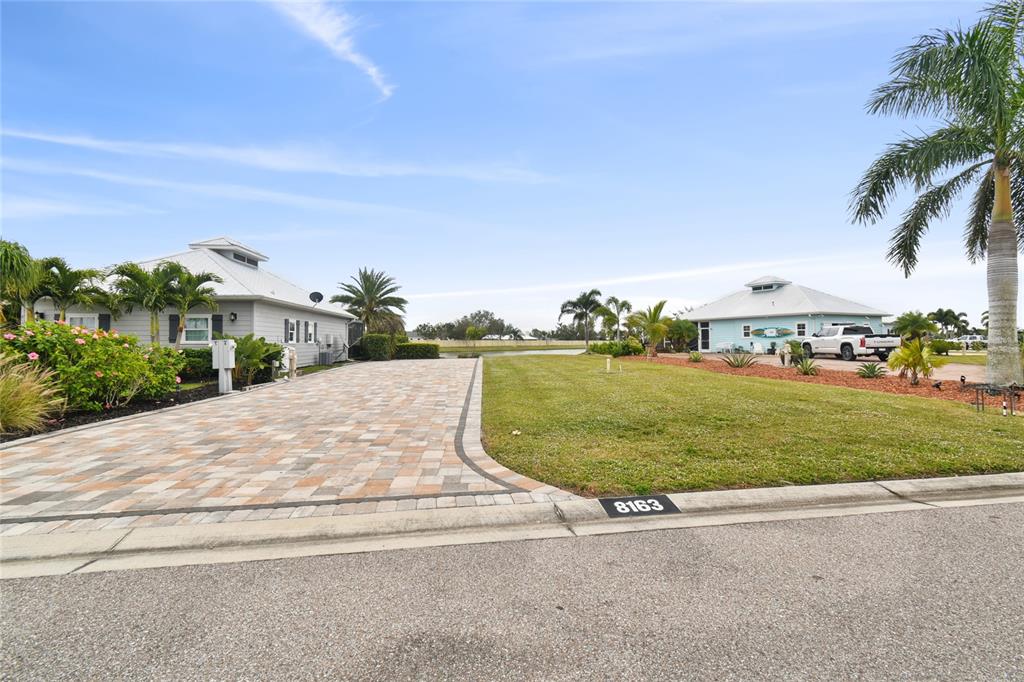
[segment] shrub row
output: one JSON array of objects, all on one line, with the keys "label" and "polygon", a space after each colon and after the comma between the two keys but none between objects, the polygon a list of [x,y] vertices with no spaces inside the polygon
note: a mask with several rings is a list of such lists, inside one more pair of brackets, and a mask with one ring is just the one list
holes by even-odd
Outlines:
[{"label": "shrub row", "polygon": [[406,359],[435,359],[439,358],[440,348],[439,344],[425,343],[417,343],[404,343],[396,344],[394,358],[399,360]]},{"label": "shrub row", "polygon": [[184,360],[184,365],[180,373],[183,380],[189,380],[193,381],[216,378],[216,372],[212,366],[212,348],[188,348],[181,351],[181,355]]},{"label": "shrub row", "polygon": [[590,352],[595,354],[608,355],[615,357],[634,355],[639,355],[644,352],[644,348],[640,341],[634,337],[631,336],[622,341],[613,341],[595,342],[590,344]]}]

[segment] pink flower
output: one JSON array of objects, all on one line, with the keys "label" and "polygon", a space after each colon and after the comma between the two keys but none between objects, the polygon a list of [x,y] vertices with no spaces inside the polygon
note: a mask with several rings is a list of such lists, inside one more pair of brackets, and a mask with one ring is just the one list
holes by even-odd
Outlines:
[{"label": "pink flower", "polygon": [[98,378],[102,378],[103,376],[103,372],[98,370],[95,372],[95,376]]},{"label": "pink flower", "polygon": [[181,384],[182,382],[182,380],[180,376],[176,376],[175,378],[176,384]]},{"label": "pink flower", "polygon": [[39,354],[35,352],[31,352],[26,356],[31,360],[36,360],[39,358]]},{"label": "pink flower", "polygon": [[93,339],[99,339],[99,337],[98,335],[94,333],[92,336]]},{"label": "pink flower", "polygon": [[9,340],[13,340],[17,337],[14,334],[10,333],[5,333],[3,336],[4,339]]},{"label": "pink flower", "polygon": [[56,324],[61,325],[65,325],[69,324],[65,321],[63,320],[58,320],[56,323]]},{"label": "pink flower", "polygon": [[26,328],[25,333],[28,336],[33,336],[35,335],[33,331]]},{"label": "pink flower", "polygon": [[76,337],[75,342],[80,345],[84,345],[86,342],[86,340],[81,338],[77,338]]},{"label": "pink flower", "polygon": [[122,344],[124,348],[130,348],[130,345],[127,343],[123,343],[125,344]]}]

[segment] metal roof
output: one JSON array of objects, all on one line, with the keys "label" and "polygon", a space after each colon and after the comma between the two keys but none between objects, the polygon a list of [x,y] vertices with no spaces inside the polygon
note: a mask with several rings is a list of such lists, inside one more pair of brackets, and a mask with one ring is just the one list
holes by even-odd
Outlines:
[{"label": "metal roof", "polygon": [[161,262],[177,262],[195,273],[206,271],[219,275],[224,281],[220,283],[209,283],[218,298],[251,299],[262,299],[287,305],[317,311],[336,316],[354,319],[353,315],[339,304],[323,303],[314,306],[306,290],[261,267],[257,267],[237,261],[221,252],[237,251],[255,255],[261,260],[267,260],[266,256],[240,243],[222,237],[215,239],[192,243],[189,250],[159,258],[137,262],[142,268],[151,269]]},{"label": "metal roof", "polygon": [[[882,316],[890,314],[866,305],[773,277],[762,277],[747,284],[747,288],[733,293],[693,310],[688,316],[693,321],[781,316],[802,316],[818,314],[830,314],[860,316]],[[748,287],[763,286],[767,284],[778,284],[774,289],[755,291]]]}]

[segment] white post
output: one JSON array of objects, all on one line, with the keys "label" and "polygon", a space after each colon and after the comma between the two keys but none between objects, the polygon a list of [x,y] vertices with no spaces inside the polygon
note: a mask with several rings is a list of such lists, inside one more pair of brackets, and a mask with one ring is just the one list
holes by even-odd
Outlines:
[{"label": "white post", "polygon": [[610,373],[611,371],[611,358],[609,357],[610,358],[606,358],[606,373]]},{"label": "white post", "polygon": [[212,360],[213,368],[218,370],[218,389],[220,394],[224,394],[232,392],[232,375],[231,371],[235,366],[235,354],[236,342],[230,338],[212,341]]}]

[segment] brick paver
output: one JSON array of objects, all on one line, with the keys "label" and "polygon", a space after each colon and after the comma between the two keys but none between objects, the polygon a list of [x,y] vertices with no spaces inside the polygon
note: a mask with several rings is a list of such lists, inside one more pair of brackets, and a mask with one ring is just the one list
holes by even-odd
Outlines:
[{"label": "brick paver", "polygon": [[533,502],[572,495],[509,471],[489,458],[479,442],[482,371],[478,361],[448,359],[358,364],[223,398],[11,444],[0,452],[0,532],[4,534],[49,532],[378,512],[428,508]]}]

